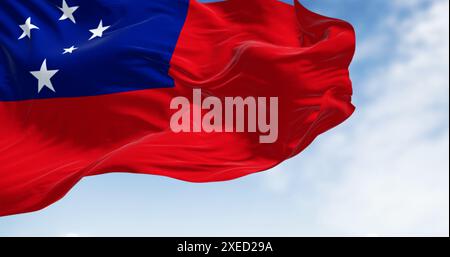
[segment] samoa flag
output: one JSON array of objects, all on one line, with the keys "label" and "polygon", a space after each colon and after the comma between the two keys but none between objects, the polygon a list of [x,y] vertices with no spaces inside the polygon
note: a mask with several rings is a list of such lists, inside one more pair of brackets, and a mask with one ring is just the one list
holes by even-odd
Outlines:
[{"label": "samoa flag", "polygon": [[[351,103],[352,89],[348,68],[353,57],[355,46],[354,30],[348,23],[310,12],[297,1],[292,5],[274,0],[231,0],[212,3],[200,3],[193,0],[0,0],[0,216],[39,210],[60,199],[83,177],[112,172],[126,172],[160,175],[192,182],[208,182],[229,180],[269,169],[304,150],[317,136],[346,120],[355,109]],[[180,95],[192,100],[194,89],[200,89],[202,97],[213,96],[220,100],[229,97],[278,97],[278,136],[275,142],[261,143],[257,134],[252,132],[196,131],[190,133],[171,129],[170,122],[176,110],[171,108],[171,101]],[[190,102],[191,108],[198,108],[194,102]],[[188,113],[194,124],[194,117]]]}]

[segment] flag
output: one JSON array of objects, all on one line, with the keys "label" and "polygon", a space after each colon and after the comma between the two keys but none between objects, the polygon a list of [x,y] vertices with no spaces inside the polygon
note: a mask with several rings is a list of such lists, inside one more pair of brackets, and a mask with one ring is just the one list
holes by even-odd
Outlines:
[{"label": "flag", "polygon": [[300,153],[320,134],[336,126],[348,118],[354,110],[351,100],[352,88],[348,69],[354,53],[355,37],[353,27],[346,22],[312,13],[296,1],[291,5],[274,0],[231,0],[206,4],[191,0],[1,0],[0,5],[0,216],[39,210],[60,199],[83,177],[113,172],[125,172],[160,175],[191,182],[208,182],[229,180],[269,169]]}]

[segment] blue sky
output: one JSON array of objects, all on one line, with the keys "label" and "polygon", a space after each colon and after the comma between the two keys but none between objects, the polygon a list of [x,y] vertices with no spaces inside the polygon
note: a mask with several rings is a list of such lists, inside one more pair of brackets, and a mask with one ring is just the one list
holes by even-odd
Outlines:
[{"label": "blue sky", "polygon": [[39,212],[0,218],[0,236],[273,236],[402,235],[449,235],[449,229],[449,48],[449,4],[447,0],[374,0],[370,1],[350,0],[305,0],[301,2],[314,11],[351,22],[357,31],[357,52],[351,69],[355,92],[354,101],[358,109],[354,116],[344,124],[320,137],[305,152],[270,171],[223,183],[192,184],[157,176],[122,174],[112,174],[85,178],[62,200]]}]

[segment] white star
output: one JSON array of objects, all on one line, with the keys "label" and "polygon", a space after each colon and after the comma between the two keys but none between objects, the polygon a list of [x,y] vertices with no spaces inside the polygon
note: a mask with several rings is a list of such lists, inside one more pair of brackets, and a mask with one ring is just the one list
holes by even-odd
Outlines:
[{"label": "white star", "polygon": [[72,54],[73,52],[74,51],[78,49],[77,47],[73,46],[69,47],[71,48],[66,48],[62,49],[64,50],[63,54],[68,54],[66,53]]},{"label": "white star", "polygon": [[47,69],[46,58],[43,62],[39,71],[32,71],[30,72],[34,77],[38,79],[38,93],[40,93],[43,88],[46,87],[50,89],[51,91],[55,92],[55,90],[50,79],[60,70],[49,70]]},{"label": "white star", "polygon": [[78,6],[69,7],[65,0],[63,0],[62,3],[62,7],[58,7],[63,13],[59,20],[64,20],[69,19],[74,23],[76,23],[75,19],[73,15],[73,13],[80,7]]},{"label": "white star", "polygon": [[103,36],[103,32],[109,28],[111,26],[107,26],[103,27],[103,24],[102,19],[99,24],[98,28],[94,29],[92,29],[89,31],[93,34],[89,40],[91,40],[97,37],[101,37]]},{"label": "white star", "polygon": [[22,35],[18,38],[19,40],[25,38],[27,36],[29,38],[31,38],[31,30],[34,29],[39,29],[38,27],[31,23],[31,17],[29,17],[25,22],[25,24],[21,25],[19,25],[20,27],[23,31]]}]

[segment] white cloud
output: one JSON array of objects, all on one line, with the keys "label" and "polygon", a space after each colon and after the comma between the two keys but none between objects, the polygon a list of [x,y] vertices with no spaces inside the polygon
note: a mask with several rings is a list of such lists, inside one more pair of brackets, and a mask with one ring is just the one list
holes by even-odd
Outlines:
[{"label": "white cloud", "polygon": [[291,185],[290,181],[291,177],[291,173],[288,172],[289,169],[288,169],[286,164],[284,163],[274,168],[269,171],[262,177],[263,181],[262,183],[264,188],[274,193],[280,194],[283,193],[287,192],[287,191]]}]

